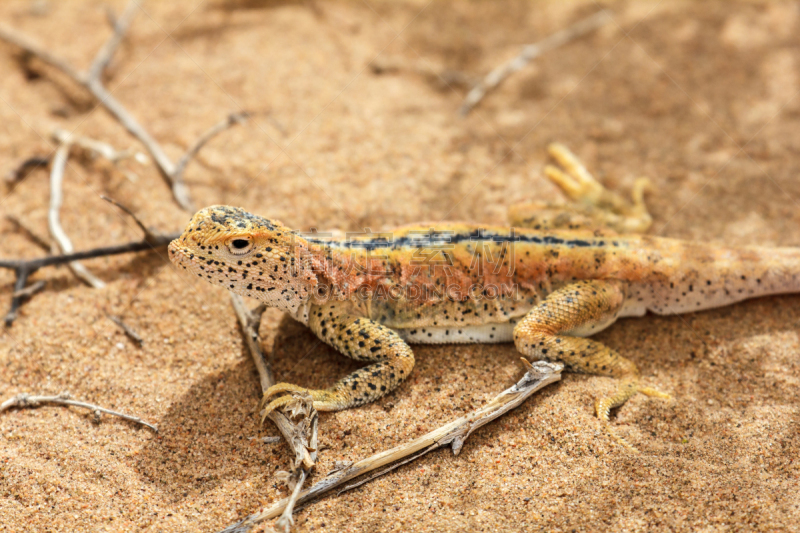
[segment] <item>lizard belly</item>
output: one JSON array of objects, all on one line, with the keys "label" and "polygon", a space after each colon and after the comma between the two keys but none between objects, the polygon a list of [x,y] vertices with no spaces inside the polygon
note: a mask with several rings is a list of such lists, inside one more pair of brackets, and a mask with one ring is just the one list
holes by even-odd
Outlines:
[{"label": "lizard belly", "polygon": [[513,341],[513,329],[519,319],[513,319],[507,322],[475,325],[420,327],[410,328],[393,328],[406,342],[414,344],[478,343],[504,343]]}]

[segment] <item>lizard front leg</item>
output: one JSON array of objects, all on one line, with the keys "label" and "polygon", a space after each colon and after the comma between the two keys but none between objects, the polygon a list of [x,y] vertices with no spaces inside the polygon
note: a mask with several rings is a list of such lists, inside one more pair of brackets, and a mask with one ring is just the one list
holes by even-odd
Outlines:
[{"label": "lizard front leg", "polygon": [[[563,362],[570,371],[608,376],[619,379],[619,384],[613,396],[596,400],[595,407],[597,416],[608,425],[610,410],[623,404],[637,392],[664,398],[670,397],[653,389],[641,386],[639,370],[634,363],[601,343],[581,337],[593,334],[603,329],[615,321],[625,301],[625,283],[617,280],[592,280],[573,283],[553,292],[514,327],[514,341],[518,350],[526,356]],[[630,446],[607,426],[612,435],[625,446]]]},{"label": "lizard front leg", "polygon": [[[349,304],[341,302],[334,302],[312,307],[309,314],[309,327],[323,341],[349,357],[359,361],[375,362],[350,374],[325,390],[313,390],[286,383],[280,383],[271,387],[265,392],[262,404],[267,402],[273,396],[282,392],[305,392],[311,395],[314,407],[321,411],[334,411],[362,405],[374,401],[396,388],[410,373],[414,365],[414,356],[410,347],[392,330],[367,318],[351,314]],[[264,410],[264,418],[273,410],[290,402],[291,396],[284,396],[271,401]]]}]

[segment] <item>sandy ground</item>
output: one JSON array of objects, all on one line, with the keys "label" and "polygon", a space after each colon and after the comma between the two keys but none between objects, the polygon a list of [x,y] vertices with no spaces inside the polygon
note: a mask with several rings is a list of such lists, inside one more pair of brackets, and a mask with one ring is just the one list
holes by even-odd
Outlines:
[{"label": "sandy ground", "polygon": [[[381,228],[422,220],[462,219],[501,224],[508,204],[532,198],[559,199],[559,193],[542,176],[547,142],[568,143],[607,186],[627,190],[639,174],[652,177],[653,234],[734,244],[800,245],[800,9],[796,2],[611,2],[615,21],[593,35],[547,54],[503,85],[465,120],[456,113],[465,92],[463,78],[480,76],[530,43],[598,9],[594,2],[363,2],[341,3],[240,0],[146,2],[109,71],[108,86],[175,158],[197,135],[231,111],[252,110],[256,117],[210,142],[186,173],[196,204],[232,203],[299,228]],[[725,309],[692,315],[622,320],[597,338],[639,363],[647,382],[675,395],[670,403],[637,396],[617,413],[614,424],[643,453],[633,456],[610,441],[593,415],[593,398],[614,386],[607,378],[570,375],[471,438],[458,458],[443,450],[339,497],[327,497],[296,515],[297,531],[386,531],[797,530],[800,519],[800,338],[800,297],[762,298]],[[7,531],[214,531],[287,494],[273,476],[290,465],[288,447],[259,441],[278,432],[255,415],[259,387],[226,292],[179,275],[161,251],[85,262],[109,286],[101,291],[88,288],[62,268],[42,270],[34,276],[48,285],[25,306],[13,327],[0,330],[0,398],[23,392],[70,392],[76,397],[140,415],[160,426],[159,435],[107,416],[98,425],[87,412],[57,407],[10,411],[0,416],[0,529]],[[321,415],[321,477],[339,460],[357,459],[420,435],[484,402],[522,375],[513,345],[415,347],[417,365],[412,377],[393,394],[361,409]],[[61,126],[124,148],[139,145],[65,77],[0,44],[0,173],[31,155],[50,153],[49,131]],[[138,239],[137,229],[98,196],[108,194],[132,207],[147,223],[164,231],[181,230],[189,215],[177,208],[153,165],[71,159],[62,222],[78,249]],[[100,0],[58,2],[7,1],[0,4],[0,18],[84,69],[109,32]],[[278,312],[267,312],[261,327],[279,379],[321,388],[357,367]],[[0,214],[15,216],[46,236],[47,173],[35,170],[20,185],[0,191]],[[43,252],[1,217],[1,257],[39,257]],[[139,349],[104,316],[104,309],[121,316],[146,339]],[[0,302],[7,306],[14,278],[1,271]]]}]

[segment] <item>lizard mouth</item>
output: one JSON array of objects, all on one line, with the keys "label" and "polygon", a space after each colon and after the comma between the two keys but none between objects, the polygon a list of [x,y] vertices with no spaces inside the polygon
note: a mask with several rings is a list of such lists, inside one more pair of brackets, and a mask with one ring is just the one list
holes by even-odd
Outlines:
[{"label": "lizard mouth", "polygon": [[173,264],[180,265],[185,265],[186,263],[194,265],[196,263],[194,254],[189,253],[187,249],[183,248],[178,240],[172,240],[168,246],[168,257]]}]

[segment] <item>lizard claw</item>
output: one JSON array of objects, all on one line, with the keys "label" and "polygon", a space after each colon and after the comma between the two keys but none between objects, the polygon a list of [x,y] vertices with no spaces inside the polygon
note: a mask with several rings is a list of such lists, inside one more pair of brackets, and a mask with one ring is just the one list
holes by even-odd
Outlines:
[{"label": "lizard claw", "polygon": [[288,395],[277,398],[264,407],[261,412],[262,418],[261,422],[264,423],[267,418],[271,412],[292,402],[297,400],[289,395]]},{"label": "lizard claw", "polygon": [[287,383],[278,383],[268,388],[264,393],[258,409],[262,409],[262,424],[269,414],[269,413],[276,409],[286,405],[296,399],[291,395],[286,395],[269,401],[272,397],[278,394],[286,392],[311,393],[311,390],[295,385]]},{"label": "lizard claw", "polygon": [[647,396],[668,400],[672,399],[672,396],[667,393],[662,392],[656,389],[649,387],[640,387],[637,391]]}]

